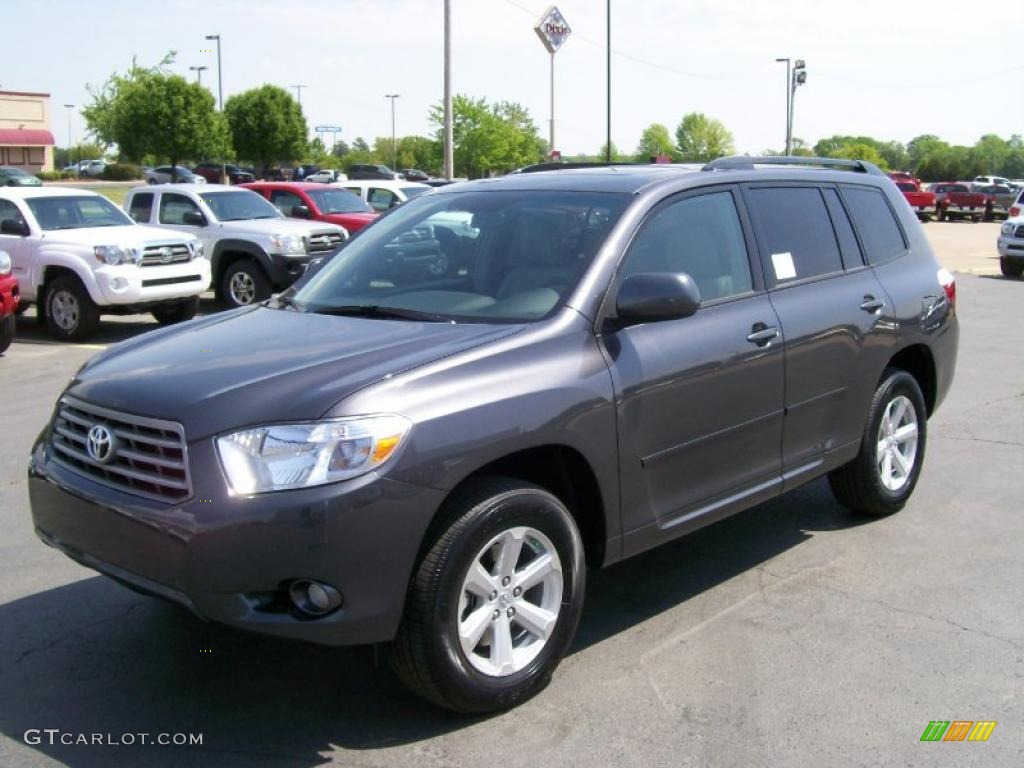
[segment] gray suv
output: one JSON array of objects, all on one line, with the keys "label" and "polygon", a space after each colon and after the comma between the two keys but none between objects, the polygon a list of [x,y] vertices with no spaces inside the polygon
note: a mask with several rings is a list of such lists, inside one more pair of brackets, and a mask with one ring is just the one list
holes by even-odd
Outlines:
[{"label": "gray suv", "polygon": [[277,636],[334,645],[388,642],[393,668],[412,689],[438,704],[466,713],[513,707],[543,688],[572,642],[583,603],[586,567],[609,566],[826,474],[840,503],[860,514],[885,515],[904,507],[924,462],[928,419],[946,396],[954,373],[958,336],[953,279],[937,262],[901,192],[876,167],[859,161],[725,158],[698,172],[663,166],[613,167],[522,174],[443,188],[398,207],[280,294],[261,303],[146,334],[96,355],[71,380],[29,457],[29,491],[37,535],[72,558],[133,588],[180,603],[202,618]]}]

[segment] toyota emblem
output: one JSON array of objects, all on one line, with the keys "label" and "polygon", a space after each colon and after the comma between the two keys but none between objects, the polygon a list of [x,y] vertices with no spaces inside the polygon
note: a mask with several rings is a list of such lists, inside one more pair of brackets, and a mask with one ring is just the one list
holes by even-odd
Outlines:
[{"label": "toyota emblem", "polygon": [[101,463],[107,463],[114,457],[115,449],[115,437],[109,428],[102,424],[97,424],[90,429],[87,436],[87,453],[94,460]]},{"label": "toyota emblem", "polygon": [[165,247],[160,250],[160,261],[165,264],[171,262],[174,254],[172,249],[168,247]]}]

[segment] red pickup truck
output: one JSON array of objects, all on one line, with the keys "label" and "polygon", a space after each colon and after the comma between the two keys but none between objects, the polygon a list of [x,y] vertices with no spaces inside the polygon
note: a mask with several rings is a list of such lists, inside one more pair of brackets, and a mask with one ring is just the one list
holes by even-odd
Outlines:
[{"label": "red pickup truck", "polygon": [[342,188],[322,183],[290,182],[257,182],[240,185],[260,194],[287,216],[323,221],[340,225],[352,234],[375,220],[380,214],[376,212],[358,196]]},{"label": "red pickup truck", "polygon": [[926,221],[936,214],[936,195],[929,191],[922,191],[918,183],[906,179],[894,180],[896,184],[919,219]]},{"label": "red pickup truck", "polygon": [[937,217],[939,221],[968,218],[975,222],[980,222],[985,215],[988,200],[986,195],[982,193],[971,192],[966,184],[955,182],[939,182],[933,185],[928,189],[935,194],[936,200]]},{"label": "red pickup truck", "polygon": [[15,326],[14,316],[19,306],[18,280],[12,276],[12,262],[8,253],[0,250],[0,354],[4,353],[13,341]]}]

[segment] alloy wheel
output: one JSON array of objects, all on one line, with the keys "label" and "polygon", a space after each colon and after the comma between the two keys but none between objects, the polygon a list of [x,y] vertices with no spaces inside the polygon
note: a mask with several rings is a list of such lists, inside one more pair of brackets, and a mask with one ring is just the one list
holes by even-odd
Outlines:
[{"label": "alloy wheel", "polygon": [[51,297],[49,303],[51,316],[58,327],[65,331],[73,331],[78,324],[80,315],[80,308],[77,298],[68,290],[58,290]]},{"label": "alloy wheel", "polygon": [[914,406],[910,399],[904,395],[899,395],[891,400],[886,407],[879,426],[876,451],[876,459],[880,479],[884,487],[893,492],[901,490],[909,481],[916,460],[919,434],[918,417]]}]

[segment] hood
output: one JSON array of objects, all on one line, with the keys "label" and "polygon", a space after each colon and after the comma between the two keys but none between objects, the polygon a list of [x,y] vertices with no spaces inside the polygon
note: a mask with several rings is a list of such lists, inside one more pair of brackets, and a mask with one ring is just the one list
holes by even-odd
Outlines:
[{"label": "hood", "polygon": [[339,231],[337,227],[328,223],[287,218],[273,219],[255,219],[220,222],[216,225],[222,229],[264,234],[268,236],[279,233],[292,234],[307,236],[314,232]]},{"label": "hood", "polygon": [[127,224],[123,226],[82,228],[62,230],[52,230],[44,233],[45,243],[66,243],[91,246],[104,245],[118,245],[136,247],[142,247],[147,245],[168,244],[196,241],[196,237],[186,232],[148,226]]},{"label": "hood", "polygon": [[515,333],[525,326],[431,323],[321,315],[258,306],[215,315],[197,321],[148,333],[117,345],[91,359],[68,387],[68,394],[105,407],[182,423],[190,441],[228,430],[272,422],[302,421],[318,418],[346,396],[385,377]]},{"label": "hood", "polygon": [[372,212],[354,212],[352,213],[343,213],[325,214],[321,215],[321,220],[327,222],[339,225],[343,227],[348,227],[354,225],[359,227],[364,226],[376,220],[380,214]]}]

